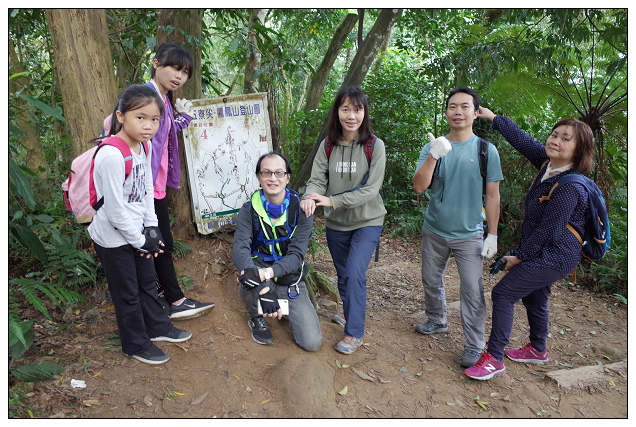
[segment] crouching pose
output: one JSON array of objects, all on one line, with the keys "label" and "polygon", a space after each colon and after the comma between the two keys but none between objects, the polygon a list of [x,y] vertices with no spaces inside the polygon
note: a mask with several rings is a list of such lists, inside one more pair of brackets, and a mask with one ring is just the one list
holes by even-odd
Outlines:
[{"label": "crouching pose", "polygon": [[256,167],[256,175],[261,187],[241,208],[236,219],[236,226],[233,249],[233,261],[239,274],[239,294],[247,310],[248,322],[254,341],[264,345],[273,345],[273,337],[265,317],[281,319],[284,315],[280,303],[287,305],[288,312],[285,316],[290,322],[296,343],[306,351],[317,351],[322,344],[322,336],[317,313],[311,302],[304,280],[307,270],[304,260],[313,226],[313,215],[308,217],[300,210],[300,200],[296,192],[285,188],[290,180],[291,170],[288,160],[279,153],[267,153],[259,158]]}]

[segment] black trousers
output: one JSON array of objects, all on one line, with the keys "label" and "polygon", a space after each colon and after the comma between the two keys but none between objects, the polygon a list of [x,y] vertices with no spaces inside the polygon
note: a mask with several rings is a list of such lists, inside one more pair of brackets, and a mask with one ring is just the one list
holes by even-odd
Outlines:
[{"label": "black trousers", "polygon": [[158,226],[162,235],[165,246],[162,253],[157,256],[154,260],[154,264],[159,285],[159,291],[163,290],[168,302],[172,303],[185,297],[178,283],[172,255],[174,246],[174,242],[170,227],[170,221],[166,197],[162,199],[154,199],[155,208],[155,212],[158,218]]},{"label": "black trousers", "polygon": [[150,338],[160,336],[169,332],[172,328],[171,321],[165,313],[159,301],[155,282],[156,276],[152,260],[140,255],[130,244],[114,248],[105,248],[93,243],[104,269],[110,294],[114,304],[117,323],[121,340],[123,354],[132,355],[137,354],[148,349],[151,344]]}]

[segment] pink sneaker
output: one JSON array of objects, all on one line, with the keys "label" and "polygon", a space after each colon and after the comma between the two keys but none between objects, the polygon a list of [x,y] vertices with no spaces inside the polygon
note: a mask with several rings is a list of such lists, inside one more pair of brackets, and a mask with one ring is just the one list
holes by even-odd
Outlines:
[{"label": "pink sneaker", "polygon": [[506,371],[503,361],[499,362],[491,355],[488,353],[482,353],[480,358],[472,367],[465,369],[464,373],[469,377],[478,380],[486,380],[498,376],[504,375]]},{"label": "pink sneaker", "polygon": [[533,348],[531,344],[527,343],[525,346],[519,349],[507,349],[504,351],[507,357],[512,360],[518,362],[532,363],[539,364],[546,364],[550,361],[547,354],[547,350],[540,352]]}]

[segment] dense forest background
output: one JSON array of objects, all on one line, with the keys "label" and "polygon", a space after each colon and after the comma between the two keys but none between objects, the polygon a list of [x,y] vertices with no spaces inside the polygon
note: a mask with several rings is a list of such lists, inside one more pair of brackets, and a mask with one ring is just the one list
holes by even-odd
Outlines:
[{"label": "dense forest background", "polygon": [[[372,131],[386,142],[387,156],[384,198],[388,211],[386,232],[398,238],[419,233],[427,203],[426,193],[417,196],[412,189],[411,180],[421,147],[428,141],[427,131],[439,136],[448,131],[444,115],[444,97],[454,87],[471,86],[481,95],[483,104],[498,114],[506,115],[537,140],[545,141],[553,124],[563,117],[580,117],[594,129],[597,145],[597,162],[591,176],[603,191],[610,210],[612,245],[606,257],[599,262],[582,261],[578,268],[578,284],[627,302],[627,9],[198,9],[9,9],[9,168],[8,215],[10,344],[14,361],[33,343],[32,320],[21,316],[20,303],[28,302],[53,321],[46,303],[52,302],[62,310],[81,300],[84,290],[103,281],[98,260],[87,250],[91,243],[85,228],[77,225],[65,206],[60,185],[68,175],[72,158],[89,148],[86,142],[100,134],[103,118],[111,112],[120,91],[130,84],[148,81],[155,48],[165,40],[180,43],[192,53],[197,66],[193,77],[175,96],[191,99],[267,91],[274,146],[290,158],[294,172],[293,187],[303,189],[333,99],[340,86],[359,85],[369,97]],[[495,144],[500,152],[505,180],[501,186],[500,251],[513,247],[519,235],[524,194],[537,172],[486,123],[477,121],[475,132]],[[193,234],[189,191],[169,192],[176,238],[184,240]],[[187,180],[182,173],[182,189],[187,189]]]}]

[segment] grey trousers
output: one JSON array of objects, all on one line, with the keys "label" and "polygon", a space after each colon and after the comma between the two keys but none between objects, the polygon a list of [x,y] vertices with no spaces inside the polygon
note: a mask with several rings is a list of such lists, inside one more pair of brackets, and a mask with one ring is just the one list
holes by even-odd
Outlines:
[{"label": "grey trousers", "polygon": [[[311,301],[304,281],[301,280],[298,284],[299,290],[299,296],[293,299],[288,296],[288,287],[275,284],[270,280],[271,286],[279,299],[289,299],[289,315],[285,316],[291,324],[295,341],[299,347],[307,351],[317,351],[322,344],[322,336],[319,319],[316,310]],[[239,294],[245,306],[249,317],[258,317],[258,294],[256,290],[246,290],[243,286],[238,284]],[[268,317],[268,322],[279,321]]]},{"label": "grey trousers", "polygon": [[460,297],[461,319],[465,337],[464,349],[480,352],[485,348],[485,326],[486,304],[482,283],[483,261],[481,254],[483,243],[481,235],[477,234],[468,238],[452,239],[440,236],[423,226],[421,250],[422,262],[422,281],[425,292],[425,312],[429,320],[442,324],[446,323],[447,307],[445,292],[445,287],[443,279],[451,252],[454,256],[460,278]]}]

